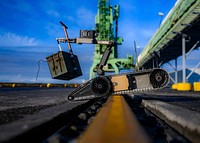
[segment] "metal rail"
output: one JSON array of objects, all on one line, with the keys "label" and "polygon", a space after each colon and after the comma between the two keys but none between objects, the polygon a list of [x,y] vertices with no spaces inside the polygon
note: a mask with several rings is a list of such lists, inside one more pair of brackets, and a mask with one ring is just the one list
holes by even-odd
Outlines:
[{"label": "metal rail", "polygon": [[103,143],[107,142],[112,143],[122,143],[120,142],[129,143],[137,142],[140,143],[144,143],[149,142],[149,140],[146,134],[142,129],[139,124],[136,118],[130,108],[127,104],[123,96],[117,95],[113,96],[110,96],[108,100],[98,114],[94,120],[88,128],[84,133],[79,140],[80,143],[89,143],[87,142]]}]

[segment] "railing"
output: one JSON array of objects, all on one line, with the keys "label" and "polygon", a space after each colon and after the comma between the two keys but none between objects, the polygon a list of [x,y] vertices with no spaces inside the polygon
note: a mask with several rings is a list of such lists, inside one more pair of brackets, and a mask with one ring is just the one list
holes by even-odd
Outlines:
[{"label": "railing", "polygon": [[200,5],[200,0],[180,0],[176,2],[176,3],[162,23],[160,27],[148,43],[142,52],[138,57],[138,67],[142,67],[143,64],[151,58],[150,55],[152,53],[155,51],[159,51],[161,49],[175,37],[176,35],[177,34],[173,33],[174,31],[178,33],[179,32],[180,32],[188,26],[193,21],[199,16],[195,13],[199,13],[200,9],[198,6]]}]

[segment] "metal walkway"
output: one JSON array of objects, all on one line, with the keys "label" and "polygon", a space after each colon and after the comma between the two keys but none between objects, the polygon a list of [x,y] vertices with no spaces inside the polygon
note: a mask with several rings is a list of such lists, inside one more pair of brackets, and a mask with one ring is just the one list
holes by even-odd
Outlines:
[{"label": "metal walkway", "polygon": [[[164,20],[159,28],[151,39],[146,46],[142,52],[138,57],[138,62],[137,67],[142,68],[151,68],[155,66],[156,64],[160,66],[161,65],[182,55],[182,49],[183,37],[185,41],[185,51],[186,53],[191,50],[198,48],[199,44],[200,36],[200,0],[178,0],[175,5]],[[155,64],[155,60],[156,58],[156,62]]]}]

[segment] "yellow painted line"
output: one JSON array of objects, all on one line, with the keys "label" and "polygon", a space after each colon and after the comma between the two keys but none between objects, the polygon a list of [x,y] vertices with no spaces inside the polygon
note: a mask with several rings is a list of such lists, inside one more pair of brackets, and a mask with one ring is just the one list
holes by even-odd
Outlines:
[{"label": "yellow painted line", "polygon": [[110,96],[108,100],[97,115],[93,121],[79,139],[78,142],[81,143],[133,143],[144,143],[149,142],[148,138],[146,134],[140,126],[135,116],[128,105],[127,104],[123,96],[117,95],[113,96]]}]

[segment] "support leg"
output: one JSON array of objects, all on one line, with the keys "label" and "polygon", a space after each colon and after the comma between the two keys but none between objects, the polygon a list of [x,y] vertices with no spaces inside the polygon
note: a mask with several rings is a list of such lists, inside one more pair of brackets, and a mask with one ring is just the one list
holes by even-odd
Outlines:
[{"label": "support leg", "polygon": [[185,83],[186,81],[186,51],[185,53],[186,47],[186,42],[185,38],[188,36],[184,34],[182,36],[182,79],[183,77],[182,82]]},{"label": "support leg", "polygon": [[115,74],[119,74],[119,69],[114,62],[112,65],[113,69],[114,67]]},{"label": "support leg", "polygon": [[177,59],[175,59],[175,82],[177,85],[178,81],[178,76],[177,63]]}]

